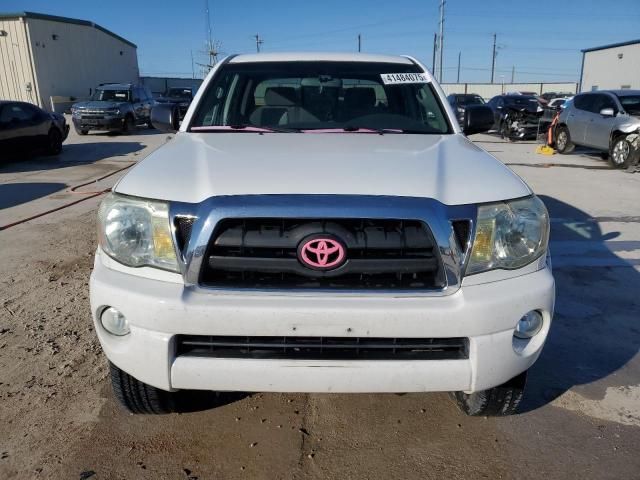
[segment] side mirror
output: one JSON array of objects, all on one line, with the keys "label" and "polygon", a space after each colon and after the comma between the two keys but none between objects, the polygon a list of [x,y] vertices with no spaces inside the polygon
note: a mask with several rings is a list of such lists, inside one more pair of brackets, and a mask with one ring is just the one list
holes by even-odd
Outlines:
[{"label": "side mirror", "polygon": [[494,120],[493,110],[485,105],[471,105],[466,108],[463,124],[463,134],[468,135],[486,132],[493,128]]},{"label": "side mirror", "polygon": [[151,111],[151,122],[154,128],[167,132],[176,132],[179,127],[179,110],[177,106],[172,104],[156,104]]},{"label": "side mirror", "polygon": [[600,111],[600,115],[601,115],[604,117],[611,117],[615,116],[615,113],[613,108],[605,108]]}]

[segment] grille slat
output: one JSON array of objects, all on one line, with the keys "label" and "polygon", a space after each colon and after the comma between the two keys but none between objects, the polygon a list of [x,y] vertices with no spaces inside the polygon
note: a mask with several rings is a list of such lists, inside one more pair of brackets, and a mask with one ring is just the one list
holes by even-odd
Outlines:
[{"label": "grille slat", "polygon": [[468,359],[468,338],[392,338],[382,337],[273,337],[261,336],[245,337],[223,336],[202,336],[180,335],[177,339],[177,354],[182,355],[220,358],[242,358],[320,360],[427,360]]},{"label": "grille slat", "polygon": [[[201,274],[201,284],[206,286],[240,288],[277,288],[386,289],[438,289],[444,287],[443,275],[437,247],[429,228],[422,222],[409,220],[365,219],[329,219],[325,220],[286,218],[247,218],[243,219],[226,219],[219,223],[212,237]],[[329,234],[343,241],[347,251],[347,259],[345,263],[333,270],[316,270],[305,267],[298,259],[298,246],[308,237],[319,234]]]}]

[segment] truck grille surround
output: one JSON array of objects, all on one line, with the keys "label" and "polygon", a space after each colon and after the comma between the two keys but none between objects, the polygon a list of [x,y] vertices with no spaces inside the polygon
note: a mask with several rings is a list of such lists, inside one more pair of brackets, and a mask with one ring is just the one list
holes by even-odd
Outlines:
[{"label": "truck grille surround", "polygon": [[177,335],[176,340],[177,355],[217,358],[289,359],[304,360],[456,360],[468,358],[468,338],[397,338],[375,337],[324,337],[264,336],[213,336]]},{"label": "truck grille surround", "polygon": [[[207,287],[261,289],[332,289],[355,290],[432,290],[445,288],[446,283],[438,248],[430,229],[424,222],[415,220],[377,219],[357,218],[353,219],[257,218],[223,219],[218,223],[209,243],[200,274],[200,284]],[[315,237],[335,239],[344,248],[345,260],[334,268],[311,267],[301,259],[300,247]],[[183,245],[188,242],[191,225],[183,221],[176,221],[176,238]]]}]

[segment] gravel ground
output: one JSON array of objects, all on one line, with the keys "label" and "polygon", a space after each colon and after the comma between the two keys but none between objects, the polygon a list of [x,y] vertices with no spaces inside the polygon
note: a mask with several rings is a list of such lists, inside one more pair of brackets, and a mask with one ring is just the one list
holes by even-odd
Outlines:
[{"label": "gravel ground", "polygon": [[[89,314],[88,283],[95,247],[95,210],[100,198],[92,198],[62,210],[0,232],[0,478],[182,479],[239,478],[289,479],[526,478],[638,478],[640,435],[640,340],[638,287],[640,278],[640,176],[608,169],[605,161],[587,152],[549,157],[534,155],[534,143],[507,144],[491,136],[477,135],[474,140],[513,168],[543,197],[552,214],[552,246],[558,290],[557,316],[542,357],[532,370],[523,414],[503,419],[470,418],[463,416],[445,394],[373,395],[265,394],[216,396],[199,394],[178,414],[155,417],[129,415],[120,409],[111,395],[106,362],[94,334]],[[0,166],[0,226],[82,198],[68,188],[103,176],[138,160],[165,141],[166,136],[148,131],[125,137],[98,135],[70,137],[60,158],[36,158]],[[78,190],[88,192],[110,187],[119,174]]]}]

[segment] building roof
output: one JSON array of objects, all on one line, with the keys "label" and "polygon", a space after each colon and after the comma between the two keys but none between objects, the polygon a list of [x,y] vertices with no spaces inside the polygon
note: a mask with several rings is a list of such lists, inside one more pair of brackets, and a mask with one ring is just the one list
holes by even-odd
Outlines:
[{"label": "building roof", "polygon": [[244,54],[233,57],[229,63],[267,62],[288,61],[330,61],[373,62],[394,63],[410,65],[414,63],[407,57],[390,55],[381,55],[358,53],[334,53],[312,52],[290,52],[288,53],[268,53]]},{"label": "building roof", "polygon": [[5,13],[0,12],[0,20],[5,19],[28,18],[44,20],[93,27],[137,49],[137,45],[93,22],[71,18],[26,11],[21,12]]},{"label": "building roof", "polygon": [[637,40],[634,40],[606,45],[597,47],[589,48],[581,50],[583,53],[601,50],[631,45],[638,44],[640,44],[640,39],[635,39]]}]

